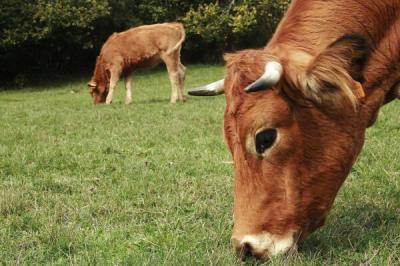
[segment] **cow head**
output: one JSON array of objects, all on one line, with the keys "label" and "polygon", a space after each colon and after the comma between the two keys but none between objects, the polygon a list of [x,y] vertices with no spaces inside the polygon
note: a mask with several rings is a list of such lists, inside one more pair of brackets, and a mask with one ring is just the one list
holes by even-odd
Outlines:
[{"label": "cow head", "polygon": [[[368,49],[363,37],[351,35],[339,39],[317,55],[312,56],[300,51],[284,51],[277,49],[275,55],[266,50],[249,50],[226,56],[227,64],[223,90],[226,98],[226,106],[224,118],[224,137],[234,160],[235,176],[233,245],[240,255],[249,254],[264,259],[296,249],[297,243],[323,224],[338,191],[349,172],[362,147],[367,121],[362,118],[356,92],[357,81],[361,81],[361,74],[367,57]],[[208,95],[217,94],[222,91],[215,85],[204,87],[188,93],[196,95]]]},{"label": "cow head", "polygon": [[110,77],[111,75],[109,69],[107,69],[103,59],[102,56],[98,56],[96,60],[96,63],[94,73],[91,80],[88,83],[89,92],[92,97],[94,105],[95,104],[102,103],[106,102],[106,99],[108,94],[110,81]]},{"label": "cow head", "polygon": [[93,81],[89,81],[88,84],[89,92],[93,100],[94,105],[95,104],[103,103],[107,100],[106,99],[108,92],[108,87],[105,85],[97,85],[97,83]]}]

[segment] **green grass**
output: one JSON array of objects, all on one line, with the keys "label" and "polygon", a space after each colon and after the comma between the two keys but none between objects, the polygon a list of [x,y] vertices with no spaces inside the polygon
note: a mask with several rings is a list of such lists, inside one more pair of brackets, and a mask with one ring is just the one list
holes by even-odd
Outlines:
[{"label": "green grass", "polygon": [[[93,107],[85,85],[89,77],[45,84],[39,87],[0,92],[0,264],[51,265],[84,264],[159,265],[227,265],[262,264],[253,260],[242,262],[236,259],[230,245],[232,222],[233,180],[229,154],[223,142],[222,126],[225,97],[203,98],[191,98],[184,104],[169,105],[169,82],[164,70],[138,73],[134,78],[133,105],[123,105],[124,90],[120,81],[113,104]],[[364,263],[372,265],[395,265],[400,263],[400,103],[394,102],[382,109],[380,117],[375,126],[368,130],[365,148],[339,195],[326,225],[307,240],[298,254],[286,260],[274,259],[272,265],[292,264],[301,265],[352,265]],[[221,78],[224,74],[221,66],[188,66],[187,87],[192,87]]]}]

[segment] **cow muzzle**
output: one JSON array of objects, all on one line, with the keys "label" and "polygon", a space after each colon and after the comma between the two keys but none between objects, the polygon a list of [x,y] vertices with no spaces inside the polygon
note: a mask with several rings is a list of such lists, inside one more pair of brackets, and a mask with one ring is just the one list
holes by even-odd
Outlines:
[{"label": "cow muzzle", "polygon": [[255,235],[233,236],[231,240],[234,248],[239,258],[243,259],[250,256],[253,256],[260,259],[267,260],[273,257],[281,255],[288,255],[293,253],[297,251],[297,239],[295,236],[296,234],[291,233],[285,236],[277,236],[267,233],[263,233],[261,234]]}]

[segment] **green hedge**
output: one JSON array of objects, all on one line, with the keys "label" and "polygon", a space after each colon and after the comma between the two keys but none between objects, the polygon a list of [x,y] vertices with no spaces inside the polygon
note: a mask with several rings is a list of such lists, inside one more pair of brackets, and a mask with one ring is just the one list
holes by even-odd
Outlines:
[{"label": "green hedge", "polygon": [[11,80],[32,73],[47,71],[56,72],[68,70],[86,70],[93,67],[95,58],[102,44],[110,34],[116,31],[122,31],[134,26],[171,21],[179,21],[185,24],[187,36],[183,51],[183,62],[213,62],[221,60],[223,52],[252,47],[262,47],[271,35],[278,21],[289,4],[289,0],[257,0],[227,1],[177,0],[85,0],[2,0],[0,7],[0,80]]}]

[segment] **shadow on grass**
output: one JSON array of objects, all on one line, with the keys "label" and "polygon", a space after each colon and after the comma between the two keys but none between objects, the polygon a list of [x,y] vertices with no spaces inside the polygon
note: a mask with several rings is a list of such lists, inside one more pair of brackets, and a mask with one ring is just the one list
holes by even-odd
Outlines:
[{"label": "shadow on grass", "polygon": [[47,73],[37,74],[29,74],[21,76],[18,80],[14,80],[13,82],[8,82],[0,84],[0,91],[22,91],[20,92],[29,91],[38,91],[52,89],[60,89],[72,84],[82,83],[82,89],[87,89],[87,83],[90,78],[90,72],[83,72],[77,74],[63,73],[59,73],[55,74],[53,73],[45,74]]},{"label": "shadow on grass", "polygon": [[10,102],[23,102],[24,100],[25,99],[10,98],[2,98],[4,97],[0,98],[0,102],[5,102],[9,103]]},{"label": "shadow on grass", "polygon": [[[67,86],[71,85],[80,87],[79,91],[87,91],[87,84],[90,79],[92,75],[92,70],[88,69],[79,73],[51,73],[29,74],[19,75],[19,77],[13,81],[6,82],[4,83],[0,83],[0,91],[19,91],[23,92],[28,91],[39,91],[53,89],[63,89]],[[140,70],[134,73],[134,75],[142,76],[146,78],[151,75],[160,74],[167,71],[161,67],[150,70]],[[122,76],[119,80],[123,80]],[[77,85],[81,83],[81,86]]]},{"label": "shadow on grass", "polygon": [[380,206],[370,203],[360,202],[356,202],[351,207],[341,210],[337,210],[328,217],[328,222],[325,226],[315,233],[301,245],[300,252],[313,256],[318,253],[320,255],[327,258],[331,256],[333,252],[350,254],[355,252],[366,253],[373,246],[381,246],[391,240],[395,238],[398,233],[399,227],[399,217],[395,209],[385,206]]},{"label": "shadow on grass", "polygon": [[[90,79],[94,69],[86,69],[73,73],[58,73],[45,71],[38,73],[27,73],[18,75],[13,81],[4,81],[0,82],[0,91],[36,91],[65,88],[65,86],[78,83],[82,83],[82,90],[86,88],[87,83]],[[164,64],[161,64],[152,69],[135,70],[133,77],[134,79],[139,76],[146,79],[153,75],[164,75],[168,76],[166,68]],[[187,66],[187,72],[188,74],[198,70],[209,66],[214,67],[222,66],[223,65],[193,64]]]},{"label": "shadow on grass", "polygon": [[[169,103],[169,99],[167,98],[148,98],[150,99],[140,100],[133,100],[133,102],[127,105],[125,104],[124,100],[117,100],[112,102],[111,105],[116,106],[129,106],[153,104],[159,103],[163,103],[167,104]],[[107,105],[104,103],[102,103],[100,104],[97,105],[99,106]],[[179,104],[178,102],[177,104]]]},{"label": "shadow on grass", "polygon": [[131,104],[143,104],[160,103],[169,103],[169,99],[167,98],[152,98],[150,99],[150,98],[148,99],[135,101]]}]

